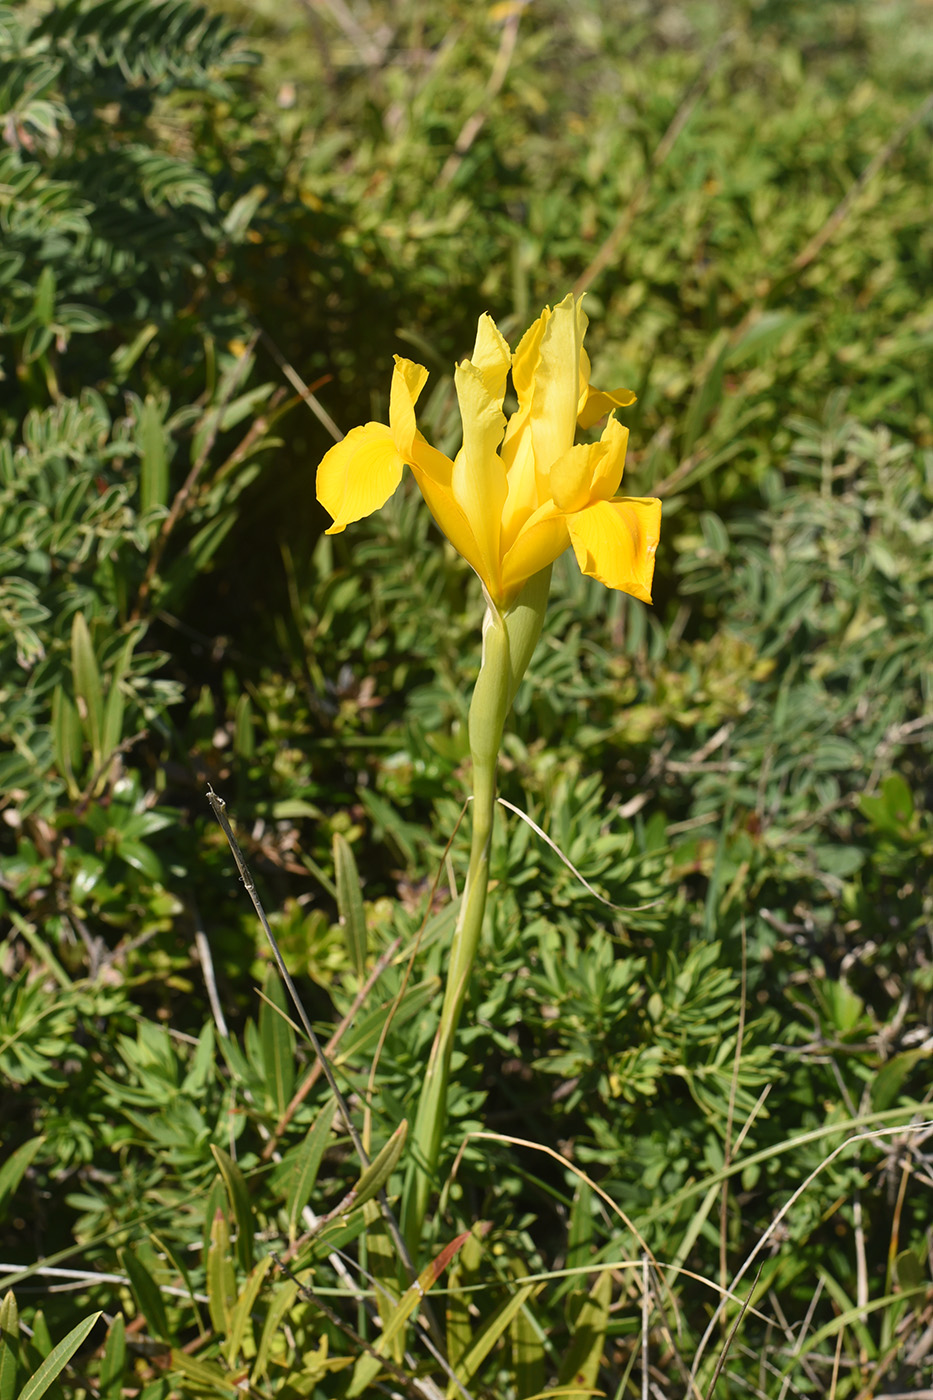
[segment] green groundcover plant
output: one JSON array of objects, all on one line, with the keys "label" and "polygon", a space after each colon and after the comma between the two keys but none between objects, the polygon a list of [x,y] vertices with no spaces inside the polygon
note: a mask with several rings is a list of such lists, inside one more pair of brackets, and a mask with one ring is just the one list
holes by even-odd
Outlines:
[{"label": "green groundcover plant", "polygon": [[[853,1397],[923,1390],[931,1370],[930,1142],[933,576],[929,176],[932,52],[922,4],[459,4],[194,5],[187,0],[39,0],[0,8],[0,1287],[0,1400],[388,1394]],[[533,363],[548,325],[572,328],[573,354]]]}]

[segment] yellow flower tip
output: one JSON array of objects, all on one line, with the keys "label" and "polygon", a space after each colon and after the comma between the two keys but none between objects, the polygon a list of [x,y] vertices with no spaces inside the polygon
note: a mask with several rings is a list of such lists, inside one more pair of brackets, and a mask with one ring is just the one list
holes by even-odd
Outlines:
[{"label": "yellow flower tip", "polygon": [[586,393],[580,399],[577,421],[579,426],[584,429],[590,428],[608,413],[616,408],[629,407],[637,401],[637,397],[631,390],[621,387],[612,391],[603,392],[594,390],[587,385]]},{"label": "yellow flower tip", "polygon": [[504,396],[507,377],[511,369],[512,357],[509,345],[488,313],[484,313],[479,319],[473,353],[468,362],[478,371],[491,398],[501,403]]},{"label": "yellow flower tip", "polygon": [[428,377],[428,370],[419,364],[396,355],[390,393],[390,423],[392,435],[399,453],[403,460],[410,460],[413,442],[417,433],[415,406]]}]

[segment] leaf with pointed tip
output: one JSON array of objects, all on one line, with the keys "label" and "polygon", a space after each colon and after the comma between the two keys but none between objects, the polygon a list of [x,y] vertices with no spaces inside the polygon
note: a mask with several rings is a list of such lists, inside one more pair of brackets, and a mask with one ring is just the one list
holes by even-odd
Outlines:
[{"label": "leaf with pointed tip", "polygon": [[318,1116],[298,1151],[289,1181],[286,1203],[289,1237],[293,1241],[296,1236],[301,1213],[309,1200],[315,1184],[320,1166],[331,1132],[336,1107],[336,1103],[332,1098]]},{"label": "leaf with pointed tip", "polygon": [[211,1143],[211,1151],[220,1169],[224,1182],[232,1216],[237,1228],[236,1250],[238,1263],[245,1273],[249,1273],[253,1264],[253,1217],[246,1182],[239,1167],[222,1148]]},{"label": "leaf with pointed tip", "polygon": [[448,1244],[420,1273],[417,1280],[406,1289],[391,1317],[374,1345],[378,1356],[368,1352],[358,1359],[347,1393],[348,1400],[363,1394],[376,1378],[381,1368],[380,1356],[387,1356],[395,1339],[401,1332],[409,1318],[470,1236],[470,1232],[464,1232]]},{"label": "leaf with pointed tip", "polygon": [[72,1329],[64,1339],[51,1350],[38,1369],[19,1392],[18,1400],[39,1400],[62,1373],[74,1355],[86,1339],[102,1314],[95,1312]]},{"label": "leaf with pointed tip", "polygon": [[362,981],[366,971],[367,937],[366,921],[359,873],[351,846],[339,832],[335,832],[333,838],[333,852],[337,893],[337,901],[341,924],[343,928],[349,958],[356,974]]}]

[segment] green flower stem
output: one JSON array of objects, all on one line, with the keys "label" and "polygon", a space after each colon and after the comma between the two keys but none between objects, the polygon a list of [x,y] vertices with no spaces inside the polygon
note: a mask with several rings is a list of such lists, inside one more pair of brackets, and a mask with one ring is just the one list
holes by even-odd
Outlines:
[{"label": "green flower stem", "polygon": [[488,887],[490,854],[495,807],[498,758],[506,717],[540,634],[550,581],[550,567],[530,581],[512,607],[502,615],[490,604],[484,621],[482,662],[470,707],[469,736],[473,768],[472,831],[470,861],[459,914],[452,941],[442,1011],[425,1076],[411,1140],[412,1158],[405,1184],[401,1228],[413,1257],[417,1255],[447,1117],[447,1092],[452,1049],[481,936]]}]

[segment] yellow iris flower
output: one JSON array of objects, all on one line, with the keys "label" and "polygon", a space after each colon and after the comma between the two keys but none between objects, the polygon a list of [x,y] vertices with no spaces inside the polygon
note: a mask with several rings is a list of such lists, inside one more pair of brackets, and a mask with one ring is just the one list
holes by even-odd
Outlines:
[{"label": "yellow iris flower", "polygon": [[[658,499],[618,498],[629,431],[615,419],[614,409],[635,402],[631,391],[597,392],[589,384],[590,363],[583,344],[588,319],[571,294],[552,310],[547,307],[522,338],[514,354],[488,314],[480,316],[473,355],[456,367],[455,380],[463,426],[463,445],[453,461],[428,443],[416,426],[415,406],[429,374],[424,367],[396,355],[390,395],[389,426],[373,422],[356,428],[325,454],[317,473],[317,496],[335,521],[326,533],[335,534],[380,508],[396,490],[407,463],[439,527],[480,578],[490,600],[500,612],[510,608],[527,581],[546,568],[571,544],[583,573],[649,602],[662,505]],[[610,415],[599,442],[574,445],[575,428],[591,426],[609,411]],[[508,374],[519,405],[507,420],[502,410]]]}]

